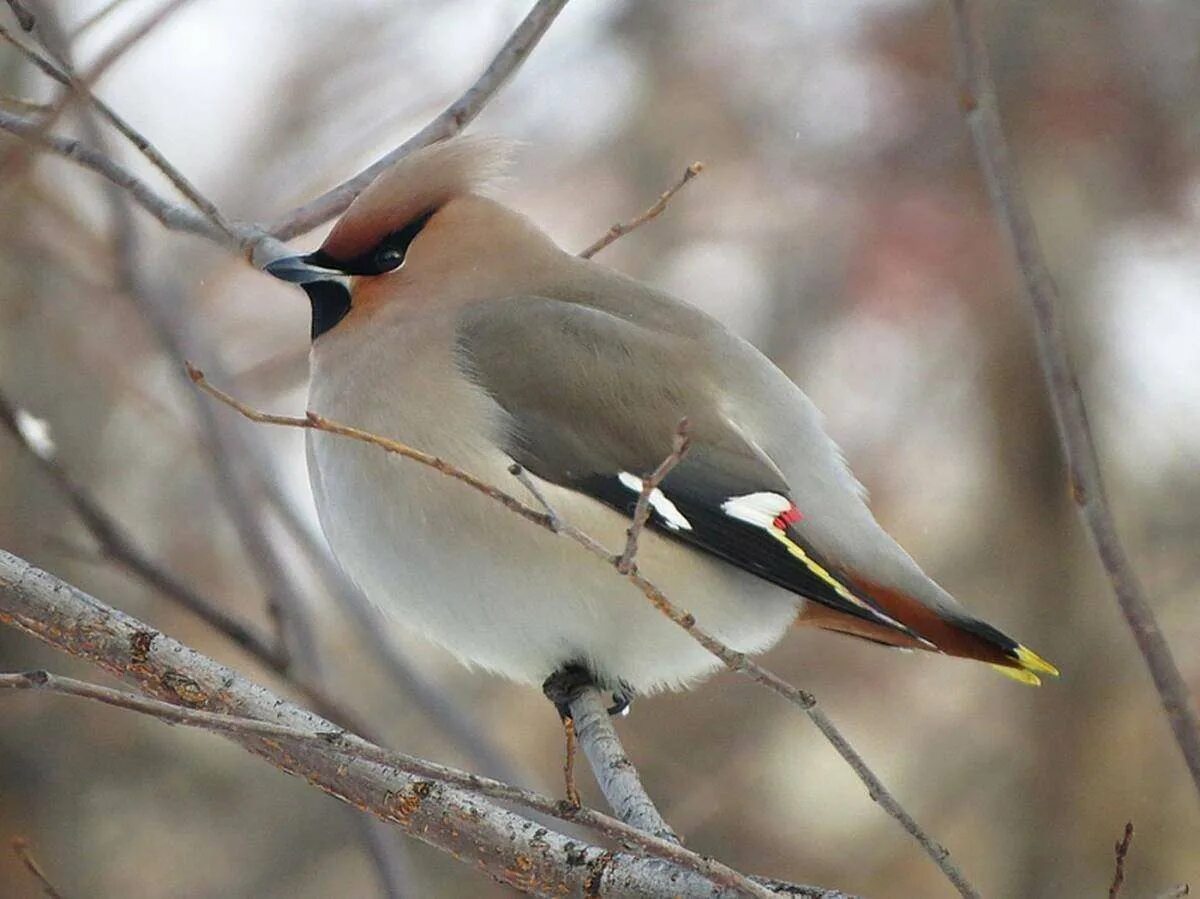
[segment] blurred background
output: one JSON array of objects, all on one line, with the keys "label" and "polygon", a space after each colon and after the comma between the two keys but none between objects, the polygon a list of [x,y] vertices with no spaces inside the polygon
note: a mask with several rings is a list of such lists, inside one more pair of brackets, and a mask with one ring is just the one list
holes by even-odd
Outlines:
[{"label": "blurred background", "polygon": [[[707,166],[660,217],[597,259],[688,299],[758,345],[811,394],[870,494],[876,514],[928,571],[973,609],[1060,665],[1062,679],[1028,690],[979,665],[897,653],[824,633],[792,633],[764,662],[815,694],[880,775],[988,897],[1103,896],[1113,876],[1112,847],[1127,819],[1137,826],[1124,896],[1147,897],[1185,880],[1200,886],[1200,810],[1154,693],[1070,501],[1023,300],[990,214],[959,112],[944,4],[933,0],[571,2],[528,62],[470,130],[524,141],[506,198],[574,250],[643,209],[695,159]],[[1065,307],[1063,311],[1122,534],[1188,682],[1200,692],[1197,531],[1200,524],[1200,6],[1192,0],[1010,0],[982,4],[1004,120]],[[195,0],[119,61],[95,87],[231,216],[266,222],[351,174],[416,130],[473,80],[531,4],[526,0],[259,0]],[[0,388],[47,426],[64,465],[167,569],[232,612],[267,626],[263,586],[219,498],[190,397],[146,312],[115,287],[113,241],[97,178],[40,157],[5,171],[0,188]],[[23,695],[0,697],[0,837],[27,836],[56,885],[69,897],[374,896],[381,888],[350,814],[332,800],[219,739],[73,699]],[[618,726],[651,794],[691,847],[745,870],[880,897],[949,896],[951,888],[804,718],[749,682],[723,672],[691,694],[644,698]],[[558,720],[539,692],[469,672],[399,629],[385,635],[422,679],[398,682],[304,557],[276,509],[266,519],[316,618],[330,687],[401,750],[558,792],[562,747]],[[304,298],[201,240],[168,233],[137,212],[138,267],[184,352],[243,400],[293,415],[304,410],[308,313]],[[285,693],[278,679],[209,628],[106,562],[54,487],[8,435],[0,431],[0,545]],[[219,410],[253,458],[242,486],[259,506],[276,490],[315,535],[299,433],[244,426]],[[87,25],[104,3],[69,0],[55,6],[83,68],[157,6],[136,0]],[[434,851],[408,842],[408,896],[502,896],[510,892]],[[0,669],[35,667],[102,678],[13,631],[0,630]],[[0,48],[0,95],[46,104],[58,94],[9,48]],[[6,846],[0,848],[0,895],[38,894]],[[133,152],[113,141],[117,155],[155,184],[163,183]],[[58,130],[84,134],[70,115]],[[584,774],[585,801],[601,802]]]}]

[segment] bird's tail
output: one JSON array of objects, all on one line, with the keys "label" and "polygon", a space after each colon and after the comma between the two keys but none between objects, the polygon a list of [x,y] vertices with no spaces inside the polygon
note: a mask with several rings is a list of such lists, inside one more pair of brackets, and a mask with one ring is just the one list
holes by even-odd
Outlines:
[{"label": "bird's tail", "polygon": [[920,639],[881,624],[866,621],[811,602],[806,605],[797,623],[842,633],[890,646],[941,652],[949,655],[986,662],[1007,676],[1029,685],[1040,685],[1042,675],[1059,676],[1058,669],[1039,655],[987,623],[966,614],[944,614],[899,591],[856,580],[855,586],[885,613],[910,629]]}]

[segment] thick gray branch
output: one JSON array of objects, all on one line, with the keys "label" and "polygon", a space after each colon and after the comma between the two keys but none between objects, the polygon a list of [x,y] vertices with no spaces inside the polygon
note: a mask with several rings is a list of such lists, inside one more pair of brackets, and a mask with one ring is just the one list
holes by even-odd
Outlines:
[{"label": "thick gray branch", "polygon": [[[283,770],[303,777],[322,790],[403,828],[407,833],[471,863],[499,881],[536,895],[621,897],[652,896],[723,897],[745,894],[668,860],[609,851],[571,839],[458,787],[305,743],[234,733],[230,738]],[[183,707],[256,719],[315,734],[339,733],[335,725],[280,698],[242,676],[18,558],[0,550],[0,623],[10,624],[70,654],[88,660],[116,676],[133,682],[147,695]],[[805,887],[806,895],[837,899],[844,894]]]}]

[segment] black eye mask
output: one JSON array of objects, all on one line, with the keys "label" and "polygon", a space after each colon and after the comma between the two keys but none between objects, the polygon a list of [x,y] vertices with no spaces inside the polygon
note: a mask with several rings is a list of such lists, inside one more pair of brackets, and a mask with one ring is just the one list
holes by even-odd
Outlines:
[{"label": "black eye mask", "polygon": [[435,210],[429,210],[386,236],[368,251],[346,261],[341,261],[320,250],[302,257],[287,257],[273,262],[265,267],[268,272],[281,279],[301,286],[309,297],[312,310],[311,336],[313,340],[334,327],[348,314],[351,308],[351,295],[345,276],[376,276],[398,269],[404,264],[410,245],[431,218]]},{"label": "black eye mask", "polygon": [[337,260],[322,251],[317,251],[304,257],[304,261],[316,266],[338,270],[348,275],[361,276],[380,275],[400,267],[404,262],[410,245],[432,216],[434,211],[429,210],[411,221],[401,228],[388,234],[370,250],[346,261]]}]

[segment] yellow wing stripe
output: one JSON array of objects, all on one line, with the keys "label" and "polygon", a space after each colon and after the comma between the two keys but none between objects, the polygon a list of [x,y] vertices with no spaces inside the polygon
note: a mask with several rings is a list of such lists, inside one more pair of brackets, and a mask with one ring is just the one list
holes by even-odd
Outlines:
[{"label": "yellow wing stripe", "polygon": [[841,598],[902,629],[908,630],[899,622],[860,599],[852,593],[835,577],[826,569],[810,557],[803,548],[790,539],[783,531],[773,526],[764,529],[785,546],[789,553],[801,561],[809,570],[833,589]]}]

